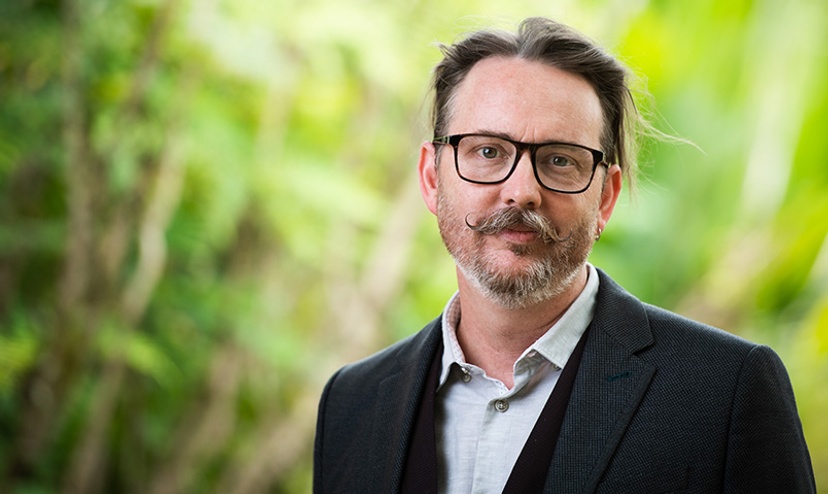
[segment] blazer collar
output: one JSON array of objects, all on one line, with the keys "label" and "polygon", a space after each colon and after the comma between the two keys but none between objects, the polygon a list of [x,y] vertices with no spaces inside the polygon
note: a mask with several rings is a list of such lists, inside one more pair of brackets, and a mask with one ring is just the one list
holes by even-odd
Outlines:
[{"label": "blazer collar", "polygon": [[642,302],[619,285],[603,271],[598,269],[600,283],[593,322],[596,328],[605,333],[619,345],[631,353],[635,353],[648,347],[653,344],[654,340],[645,308]]}]

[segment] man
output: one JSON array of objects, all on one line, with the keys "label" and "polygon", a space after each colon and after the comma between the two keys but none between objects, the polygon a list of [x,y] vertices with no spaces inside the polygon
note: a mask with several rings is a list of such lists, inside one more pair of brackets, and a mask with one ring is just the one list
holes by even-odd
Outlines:
[{"label": "man", "polygon": [[421,191],[427,208],[436,215],[444,243],[456,262],[459,290],[440,317],[415,335],[338,372],[327,385],[320,404],[315,448],[314,491],[351,493],[428,492],[466,493],[707,492],[792,493],[815,492],[812,468],[788,377],[778,357],[768,348],[640,302],[587,262],[587,256],[609,221],[631,162],[628,129],[636,118],[627,87],[627,71],[614,58],[568,27],[543,18],[524,20],[516,34],[482,31],[444,49],[445,59],[435,68],[434,140],[422,145],[418,167]]}]

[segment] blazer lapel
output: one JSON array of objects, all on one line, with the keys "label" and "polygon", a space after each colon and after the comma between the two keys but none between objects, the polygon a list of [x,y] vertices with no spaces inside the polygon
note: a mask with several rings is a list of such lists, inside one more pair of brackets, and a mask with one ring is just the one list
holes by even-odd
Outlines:
[{"label": "blazer lapel", "polygon": [[655,367],[637,357],[634,353],[652,344],[652,336],[642,303],[630,295],[599,270],[600,284],[594,317],[578,373],[544,490],[549,493],[585,493],[594,491],[641,400],[655,372]]},{"label": "blazer lapel", "polygon": [[371,443],[376,449],[375,459],[379,473],[376,479],[377,492],[399,492],[407,454],[411,441],[412,432],[422,396],[429,368],[441,337],[441,317],[430,324],[402,352],[397,372],[390,375],[378,384],[374,404],[374,431]]}]

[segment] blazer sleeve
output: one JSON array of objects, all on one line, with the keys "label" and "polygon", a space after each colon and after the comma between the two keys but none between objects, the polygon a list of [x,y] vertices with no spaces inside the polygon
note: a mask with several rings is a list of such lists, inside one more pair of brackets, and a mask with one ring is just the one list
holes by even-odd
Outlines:
[{"label": "blazer sleeve", "polygon": [[788,375],[779,357],[767,346],[756,346],[747,356],[742,366],[734,396],[729,430],[724,485],[724,493],[816,493],[813,470],[797,411],[793,392]]}]

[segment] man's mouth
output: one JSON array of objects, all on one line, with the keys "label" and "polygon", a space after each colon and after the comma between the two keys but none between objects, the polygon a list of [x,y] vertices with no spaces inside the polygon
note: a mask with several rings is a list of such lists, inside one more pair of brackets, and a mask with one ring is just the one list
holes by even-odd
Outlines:
[{"label": "man's mouth", "polygon": [[518,226],[505,228],[496,234],[501,238],[512,243],[531,243],[537,241],[539,237],[537,232],[522,225]]}]

